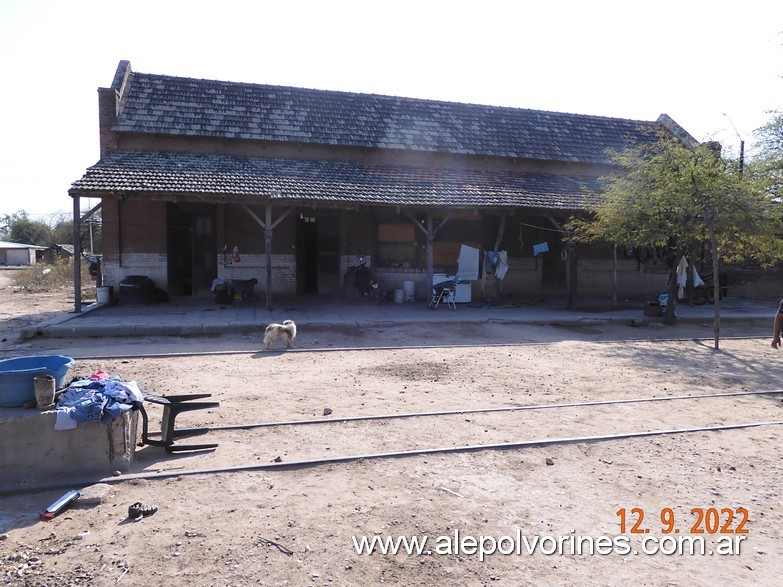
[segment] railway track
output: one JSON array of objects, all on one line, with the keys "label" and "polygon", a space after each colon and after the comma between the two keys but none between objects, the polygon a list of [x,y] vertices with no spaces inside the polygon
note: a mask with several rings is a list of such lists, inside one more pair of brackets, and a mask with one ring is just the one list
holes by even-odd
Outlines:
[{"label": "railway track", "polygon": [[[494,451],[519,451],[581,443],[592,444],[658,437],[718,433],[764,427],[777,427],[783,423],[771,409],[779,410],[783,389],[763,390],[512,406],[476,409],[464,409],[238,424],[177,429],[195,433],[209,432],[209,441],[220,444],[215,451],[181,453],[174,459],[159,459],[163,449],[148,447],[138,450],[139,466],[126,474],[100,480],[106,484],[143,479],[151,480],[185,476],[261,471],[280,471],[373,460]],[[703,418],[701,408],[709,404],[713,413],[716,401],[723,418]],[[66,483],[24,488],[24,492],[74,486],[73,480]],[[320,442],[312,443],[311,436],[302,432],[315,426],[321,429]],[[605,422],[628,422],[608,428]],[[155,459],[154,465],[147,465],[148,459]],[[639,410],[644,411],[640,426]],[[14,493],[13,488],[0,493]]]}]

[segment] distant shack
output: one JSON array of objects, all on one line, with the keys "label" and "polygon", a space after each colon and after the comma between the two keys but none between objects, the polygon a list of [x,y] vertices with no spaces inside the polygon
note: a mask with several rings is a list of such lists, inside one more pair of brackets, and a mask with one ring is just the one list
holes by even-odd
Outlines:
[{"label": "distant shack", "polygon": [[0,266],[24,266],[33,265],[40,261],[42,253],[48,248],[29,244],[0,241]]},{"label": "distant shack", "polygon": [[50,264],[61,262],[65,262],[72,263],[74,254],[74,246],[70,244],[55,244],[45,250],[42,255],[43,262]]}]

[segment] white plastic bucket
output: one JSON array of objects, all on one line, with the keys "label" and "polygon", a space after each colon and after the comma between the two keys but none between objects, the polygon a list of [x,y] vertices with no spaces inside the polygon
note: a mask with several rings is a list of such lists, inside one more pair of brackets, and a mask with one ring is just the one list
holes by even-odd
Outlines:
[{"label": "white plastic bucket", "polygon": [[96,297],[97,303],[107,304],[110,303],[111,293],[111,287],[108,286],[96,287]]},{"label": "white plastic bucket", "polygon": [[413,302],[415,298],[414,297],[414,293],[415,281],[403,281],[404,301],[409,302]]},{"label": "white plastic bucket", "polygon": [[398,304],[403,303],[404,299],[404,290],[402,289],[395,289],[394,292],[394,303]]}]

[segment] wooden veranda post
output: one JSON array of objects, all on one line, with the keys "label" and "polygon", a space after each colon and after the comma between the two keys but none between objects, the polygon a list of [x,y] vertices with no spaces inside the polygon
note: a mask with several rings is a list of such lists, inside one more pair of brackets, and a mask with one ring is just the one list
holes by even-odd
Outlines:
[{"label": "wooden veranda post", "polygon": [[424,226],[417,220],[415,216],[408,211],[401,211],[415,226],[425,234],[426,243],[425,252],[427,267],[427,288],[426,297],[428,301],[432,294],[434,269],[433,250],[433,245],[436,233],[447,223],[451,216],[450,214],[443,218],[436,228],[434,225],[434,221],[432,212],[427,212]]},{"label": "wooden veranda post", "polygon": [[272,208],[271,203],[266,205],[266,215],[264,228],[265,248],[266,282],[265,298],[266,300],[266,309],[271,311],[272,281],[272,239],[273,235],[272,220]]},{"label": "wooden veranda post", "polygon": [[427,271],[427,288],[425,300],[432,296],[434,268],[433,253],[434,234],[433,219],[432,213],[428,211],[426,218],[426,249]]},{"label": "wooden veranda post", "polygon": [[296,208],[292,207],[283,212],[277,220],[272,223],[272,203],[266,204],[265,216],[265,220],[261,220],[246,204],[241,204],[245,210],[264,230],[265,249],[266,271],[266,287],[265,291],[266,303],[266,309],[271,311],[272,279],[272,275],[271,248],[274,228]]},{"label": "wooden veranda post", "polygon": [[81,219],[80,210],[80,200],[79,196],[73,196],[73,228],[74,258],[73,262],[74,280],[74,310],[77,314],[81,312],[81,259],[80,236],[80,223]]}]

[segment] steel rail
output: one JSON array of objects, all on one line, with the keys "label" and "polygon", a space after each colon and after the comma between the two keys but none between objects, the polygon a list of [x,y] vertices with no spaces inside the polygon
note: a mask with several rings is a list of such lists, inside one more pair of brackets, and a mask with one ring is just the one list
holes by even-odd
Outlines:
[{"label": "steel rail", "polygon": [[768,426],[783,425],[783,420],[690,428],[646,431],[607,435],[573,437],[477,445],[468,445],[453,447],[429,448],[379,453],[374,453],[286,462],[278,462],[203,469],[177,470],[168,472],[142,473],[95,479],[72,480],[44,485],[0,489],[0,495],[5,495],[83,486],[99,483],[114,484],[136,480],[156,480],[177,477],[258,471],[278,471],[310,468],[320,466],[361,461],[412,457],[416,456],[466,453],[495,450],[508,450],[563,445],[612,441],[670,435],[736,430]]},{"label": "steel rail", "polygon": [[355,416],[339,418],[324,418],[309,420],[297,420],[204,427],[180,428],[174,430],[178,432],[186,432],[232,430],[240,430],[256,428],[336,423],[426,417],[505,412],[584,407],[666,401],[698,399],[726,398],[753,395],[762,395],[783,394],[783,389],[763,391],[750,391],[678,396],[636,398],[617,400],[605,400],[569,403],[542,404],[526,406],[513,406],[505,407],[406,413],[398,414],[386,414],[366,416]]},{"label": "steel rail", "polygon": [[[214,351],[122,354],[114,355],[94,355],[72,356],[77,360],[92,361],[103,360],[174,358],[213,356],[265,354],[300,353],[318,353],[405,350],[464,349],[479,347],[484,348],[496,348],[526,346],[546,346],[563,342],[574,342],[596,344],[624,344],[674,342],[712,342],[711,338],[688,337],[668,338],[592,340],[527,341],[496,343],[477,343],[426,345],[347,347],[296,348],[283,351],[268,350],[261,348]],[[760,336],[738,336],[732,337],[722,336],[721,341],[738,340],[750,340],[763,339],[767,337]]]}]

